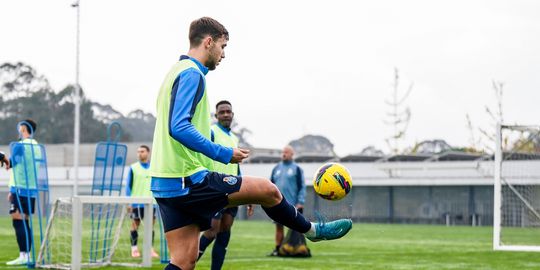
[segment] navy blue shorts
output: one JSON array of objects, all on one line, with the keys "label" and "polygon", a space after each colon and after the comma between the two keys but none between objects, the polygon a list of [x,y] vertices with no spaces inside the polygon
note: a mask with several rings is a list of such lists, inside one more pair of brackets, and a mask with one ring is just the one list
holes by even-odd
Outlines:
[{"label": "navy blue shorts", "polygon": [[189,178],[185,178],[186,186],[190,188],[190,192],[187,195],[169,198],[156,198],[160,211],[163,222],[165,232],[180,228],[192,224],[197,224],[202,232],[211,227],[211,220],[215,214],[228,205],[228,195],[235,192],[239,191],[242,181],[241,176],[233,176],[210,171],[201,182],[194,184],[190,184]]},{"label": "navy blue shorts", "polygon": [[231,207],[229,208],[225,208],[221,210],[214,215],[213,219],[221,219],[224,214],[226,214],[231,215],[234,219],[237,215],[239,207]]},{"label": "navy blue shorts", "polygon": [[[139,220],[144,219],[144,207],[134,207],[131,212],[130,214],[130,218],[133,219]],[[153,216],[155,219],[156,215],[156,210],[154,207],[153,212]]]},{"label": "navy blue shorts", "polygon": [[35,212],[35,198],[31,197],[29,201],[27,197],[19,195],[18,197],[19,199],[18,201],[16,193],[11,192],[11,196],[9,214],[12,214],[17,212],[22,213],[29,215],[31,209],[31,213],[34,214]]}]

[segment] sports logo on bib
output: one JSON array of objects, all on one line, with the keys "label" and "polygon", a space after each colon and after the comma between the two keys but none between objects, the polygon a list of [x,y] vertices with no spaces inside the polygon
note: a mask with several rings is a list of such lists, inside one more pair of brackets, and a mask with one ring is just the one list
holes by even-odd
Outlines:
[{"label": "sports logo on bib", "polygon": [[224,178],[223,177],[223,181],[230,185],[235,185],[237,182],[238,181],[236,177],[228,176]]}]

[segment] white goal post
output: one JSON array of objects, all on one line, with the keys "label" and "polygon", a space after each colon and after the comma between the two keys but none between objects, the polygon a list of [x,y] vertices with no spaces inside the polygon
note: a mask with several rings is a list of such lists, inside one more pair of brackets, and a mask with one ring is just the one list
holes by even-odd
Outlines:
[{"label": "white goal post", "polygon": [[129,232],[131,224],[129,217],[129,210],[132,204],[144,204],[144,217],[152,217],[154,209],[152,198],[112,196],[76,196],[65,198],[58,198],[53,204],[43,240],[40,247],[36,267],[54,269],[70,269],[77,270],[87,267],[119,266],[136,267],[151,267],[152,232],[153,218],[144,218],[141,224],[142,232],[142,257],[136,260],[130,257],[130,241]]},{"label": "white goal post", "polygon": [[540,251],[540,126],[528,126],[506,125],[497,124],[495,136],[494,179],[494,202],[493,225],[493,250],[518,251]]}]

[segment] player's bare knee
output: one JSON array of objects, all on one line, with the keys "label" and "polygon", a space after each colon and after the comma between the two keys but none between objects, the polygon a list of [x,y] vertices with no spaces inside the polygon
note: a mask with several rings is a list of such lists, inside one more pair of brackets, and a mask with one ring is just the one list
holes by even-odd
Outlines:
[{"label": "player's bare knee", "polygon": [[220,228],[212,228],[214,227],[211,228],[204,232],[205,237],[209,239],[214,239],[216,237],[217,233],[217,230]]},{"label": "player's bare knee", "polygon": [[181,259],[176,262],[172,264],[174,264],[181,267],[182,270],[186,269],[187,270],[191,270],[195,269],[196,260],[197,256],[195,256],[192,258],[188,258],[185,256],[183,256],[182,259]]},{"label": "player's bare knee", "polygon": [[12,218],[12,219],[17,220],[22,220],[22,217],[20,213],[18,212],[13,213],[11,214]]},{"label": "player's bare knee", "polygon": [[277,204],[281,202],[282,198],[281,192],[279,190],[275,184],[270,183],[270,185],[268,185],[266,194],[268,197],[268,201],[272,206]]},{"label": "player's bare knee", "polygon": [[230,224],[223,224],[220,229],[220,232],[223,232],[230,231],[232,227],[232,223],[228,223]]},{"label": "player's bare knee", "polygon": [[186,253],[180,250],[176,251],[178,252],[171,253],[171,255],[170,262],[175,265],[181,267],[181,269],[194,269],[197,257],[197,253],[190,254],[186,254]]},{"label": "player's bare knee", "polygon": [[182,270],[186,269],[187,270],[193,270],[195,267],[196,260],[189,260],[185,259],[179,260],[175,260],[171,258],[170,262],[175,265],[181,267]]},{"label": "player's bare knee", "polygon": [[195,269],[196,260],[192,260],[194,261],[189,262],[186,267],[184,267],[181,269],[186,269],[191,270]]}]

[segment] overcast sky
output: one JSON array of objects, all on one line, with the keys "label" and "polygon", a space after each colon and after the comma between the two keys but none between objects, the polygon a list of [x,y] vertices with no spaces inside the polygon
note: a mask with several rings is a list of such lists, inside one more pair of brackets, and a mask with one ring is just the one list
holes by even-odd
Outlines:
[{"label": "overcast sky", "polygon": [[[260,147],[281,147],[291,140],[306,134],[326,135],[334,144],[339,155],[358,152],[366,146],[373,145],[388,152],[385,140],[393,130],[382,122],[389,107],[383,102],[391,96],[394,66],[401,70],[403,90],[413,81],[414,88],[407,102],[413,114],[403,146],[426,139],[441,138],[456,146],[468,146],[470,137],[465,116],[470,113],[474,125],[489,128],[490,121],[483,107],[496,105],[491,80],[505,82],[503,103],[505,120],[522,124],[539,124],[540,118],[540,1],[532,1],[303,1],[151,1],[81,0],[81,85],[91,99],[111,105],[125,113],[138,108],[154,113],[157,93],[165,74],[178,57],[188,50],[188,26],[191,21],[202,16],[211,16],[224,24],[231,34],[225,58],[217,69],[206,76],[211,104],[223,99],[231,100],[239,124],[252,130],[251,143]],[[58,90],[74,82],[76,13],[68,1],[0,1],[0,62],[22,61],[32,66],[49,79],[53,87]]]}]

